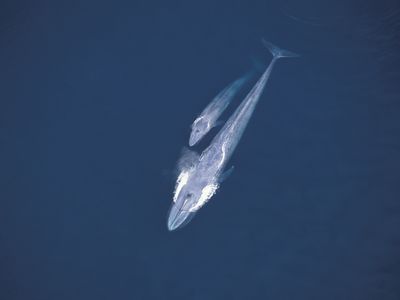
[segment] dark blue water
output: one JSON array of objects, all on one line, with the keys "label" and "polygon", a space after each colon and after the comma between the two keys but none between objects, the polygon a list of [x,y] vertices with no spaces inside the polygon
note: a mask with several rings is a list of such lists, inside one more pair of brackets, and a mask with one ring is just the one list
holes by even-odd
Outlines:
[{"label": "dark blue water", "polygon": [[[395,1],[178,1],[14,1],[2,1],[0,10],[0,299],[188,299],[400,299],[400,138],[400,5]],[[168,233],[166,221],[175,179],[174,168],[182,147],[187,144],[190,122],[223,87],[252,67],[252,60],[265,66],[271,58],[260,42],[261,37],[301,54],[301,58],[278,62],[252,119],[232,159],[235,170],[216,195],[184,229]]]}]

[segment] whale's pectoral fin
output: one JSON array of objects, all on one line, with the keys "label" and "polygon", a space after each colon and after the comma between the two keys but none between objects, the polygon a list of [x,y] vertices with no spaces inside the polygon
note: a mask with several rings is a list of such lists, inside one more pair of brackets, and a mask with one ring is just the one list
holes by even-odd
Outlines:
[{"label": "whale's pectoral fin", "polygon": [[223,120],[219,120],[217,121],[216,121],[214,125],[213,126],[213,127],[217,127],[221,126],[226,122]]},{"label": "whale's pectoral fin", "polygon": [[180,172],[180,171],[189,169],[196,165],[199,159],[199,154],[196,152],[185,147],[184,147],[181,152],[181,156],[178,161],[177,164],[178,171]]},{"label": "whale's pectoral fin", "polygon": [[233,172],[234,168],[234,166],[231,166],[230,168],[223,173],[220,177],[219,182],[221,183],[227,179]]}]

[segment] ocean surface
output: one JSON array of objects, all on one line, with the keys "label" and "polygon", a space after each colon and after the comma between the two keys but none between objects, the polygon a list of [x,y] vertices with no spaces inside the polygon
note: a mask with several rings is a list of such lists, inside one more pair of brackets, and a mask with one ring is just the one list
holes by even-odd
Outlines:
[{"label": "ocean surface", "polygon": [[[400,3],[396,1],[293,1],[121,1],[49,1],[8,0],[0,2],[0,300],[170,299],[175,300],[304,299],[399,300],[400,295]],[[284,48],[301,54],[301,58],[278,61],[252,118],[229,164],[235,166],[234,172],[188,225],[180,230],[169,232],[166,223],[176,177],[176,163],[189,138],[190,124],[215,95],[229,83],[253,68],[266,68],[272,57],[260,42],[262,37]],[[255,78],[235,100],[223,116],[225,121],[255,83]],[[201,152],[217,131],[217,127],[195,150]]]}]

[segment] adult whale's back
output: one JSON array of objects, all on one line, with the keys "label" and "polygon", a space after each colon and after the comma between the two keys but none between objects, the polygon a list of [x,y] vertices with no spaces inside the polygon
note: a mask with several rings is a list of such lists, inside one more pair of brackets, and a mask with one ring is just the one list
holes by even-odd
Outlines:
[{"label": "adult whale's back", "polygon": [[286,57],[298,57],[299,55],[295,53],[282,49],[264,40],[263,41],[264,46],[267,47],[273,56],[271,63],[269,65],[260,78],[223,127],[220,131],[214,138],[210,146],[215,145],[221,145],[221,149],[224,154],[224,160],[223,164],[224,166],[229,159],[237,145],[246,127],[262,93],[268,80],[274,66],[274,65],[279,58]]}]

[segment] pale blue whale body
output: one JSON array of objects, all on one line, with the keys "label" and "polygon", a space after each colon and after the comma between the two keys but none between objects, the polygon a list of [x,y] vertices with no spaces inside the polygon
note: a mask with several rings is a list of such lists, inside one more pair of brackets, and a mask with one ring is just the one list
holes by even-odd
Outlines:
[{"label": "pale blue whale body", "polygon": [[217,125],[217,121],[221,114],[223,113],[239,90],[246,82],[251,76],[248,74],[233,82],[220,92],[207,106],[197,118],[196,118],[191,127],[192,128],[189,140],[189,146],[193,146],[199,142],[211,129]]},{"label": "pale blue whale body", "polygon": [[190,168],[181,171],[178,177],[173,200],[168,219],[168,230],[174,230],[188,223],[202,206],[212,197],[218,188],[222,177],[224,177],[224,170],[244,131],[248,123],[276,62],[280,57],[294,57],[299,55],[279,48],[266,41],[263,41],[264,45],[271,51],[273,58],[271,62],[260,78],[239,106],[214,138],[211,143],[202,153],[196,162]]}]

